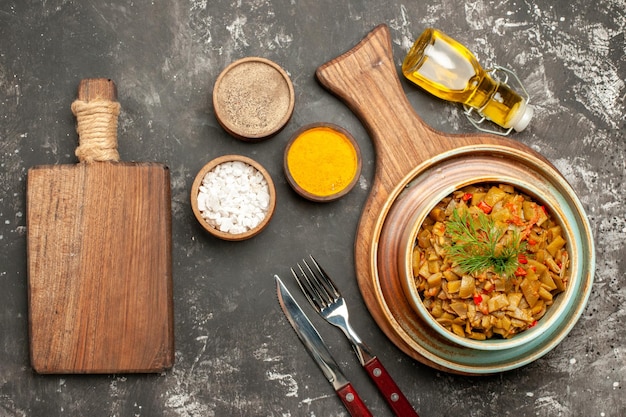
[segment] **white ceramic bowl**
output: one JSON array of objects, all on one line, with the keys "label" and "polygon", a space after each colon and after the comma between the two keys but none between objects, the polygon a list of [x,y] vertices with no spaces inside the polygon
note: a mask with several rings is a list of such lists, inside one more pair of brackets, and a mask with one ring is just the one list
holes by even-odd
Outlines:
[{"label": "white ceramic bowl", "polygon": [[[409,302],[423,320],[445,339],[458,345],[477,350],[503,350],[521,346],[538,337],[548,329],[559,325],[567,311],[567,306],[571,303],[580,280],[579,275],[571,273],[577,269],[578,257],[570,256],[572,265],[568,270],[567,285],[565,291],[556,295],[553,304],[549,306],[544,316],[538,320],[535,326],[509,338],[494,337],[486,340],[476,340],[460,336],[452,332],[437,322],[424,305],[422,298],[414,284],[414,277],[412,265],[413,251],[418,233],[424,221],[432,209],[445,197],[449,194],[443,186],[439,193],[431,195],[432,200],[425,202],[416,212],[410,221],[410,225],[403,237],[405,250],[401,254],[400,266],[403,279],[403,287]],[[541,198],[542,190],[531,183],[522,183],[511,184],[512,178],[503,177],[495,182],[491,176],[488,182],[493,183],[514,185],[517,191],[532,196],[533,200],[547,207],[548,211],[562,227],[564,232],[564,237],[568,243],[568,251],[577,250],[576,246],[569,243],[575,241],[574,231],[565,220],[555,201],[551,197]],[[476,175],[471,182],[458,188],[462,188],[467,185],[484,183],[485,178]]]}]

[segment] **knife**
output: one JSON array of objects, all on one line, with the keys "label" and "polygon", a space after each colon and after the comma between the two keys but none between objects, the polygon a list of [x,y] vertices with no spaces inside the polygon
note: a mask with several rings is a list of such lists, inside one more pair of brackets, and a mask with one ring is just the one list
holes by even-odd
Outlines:
[{"label": "knife", "polygon": [[352,417],[372,417],[372,415],[352,385],[346,378],[340,370],[338,365],[329,352],[323,340],[313,325],[292,296],[278,275],[274,275],[277,287],[277,291],[279,303],[285,315],[311,356],[320,368],[327,379],[332,385],[335,391]]}]

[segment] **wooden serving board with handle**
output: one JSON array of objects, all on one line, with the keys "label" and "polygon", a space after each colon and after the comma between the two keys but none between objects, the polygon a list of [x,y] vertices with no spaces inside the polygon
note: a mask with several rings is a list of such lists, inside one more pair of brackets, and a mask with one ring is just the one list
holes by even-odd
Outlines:
[{"label": "wooden serving board with handle", "polygon": [[[30,351],[32,367],[39,373],[100,373],[159,372],[172,366],[174,356],[173,311],[171,256],[171,198],[169,169],[163,164],[118,162],[116,144],[117,116],[119,112],[115,83],[106,79],[87,79],[80,82],[76,105],[82,105],[85,109],[76,111],[81,145],[77,153],[81,162],[74,165],[37,166],[29,169],[27,183],[27,238]],[[106,148],[103,156],[96,156],[84,147]]]},{"label": "wooden serving board with handle", "polygon": [[524,145],[507,138],[486,134],[448,134],[432,129],[417,115],[404,93],[393,59],[389,28],[385,25],[379,25],[351,50],[319,67],[316,72],[317,78],[322,85],[342,100],[362,121],[374,144],[376,156],[376,165],[373,183],[360,220],[355,241],[355,267],[359,287],[369,310],[380,327],[395,344],[408,354],[424,362],[396,333],[385,312],[378,301],[372,259],[376,252],[377,237],[375,233],[380,223],[384,221],[385,209],[394,190],[418,165],[452,149],[482,144],[503,146],[521,150],[549,164],[543,157]]}]

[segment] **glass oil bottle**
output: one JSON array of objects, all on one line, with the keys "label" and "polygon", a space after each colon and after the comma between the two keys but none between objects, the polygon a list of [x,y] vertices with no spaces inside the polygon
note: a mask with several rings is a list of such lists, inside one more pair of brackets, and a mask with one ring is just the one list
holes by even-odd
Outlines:
[{"label": "glass oil bottle", "polygon": [[[415,42],[403,62],[402,71],[405,77],[430,93],[445,100],[462,103],[465,107],[468,118],[476,125],[470,116],[474,110],[484,119],[489,120],[505,129],[509,129],[505,134],[509,133],[511,129],[522,131],[527,127],[533,115],[533,107],[528,104],[528,97],[522,97],[507,84],[508,76],[501,82],[498,77],[492,77],[489,72],[484,70],[470,51],[461,44],[436,29],[428,28]],[[503,68],[496,68],[512,75],[517,79],[515,74]]]}]

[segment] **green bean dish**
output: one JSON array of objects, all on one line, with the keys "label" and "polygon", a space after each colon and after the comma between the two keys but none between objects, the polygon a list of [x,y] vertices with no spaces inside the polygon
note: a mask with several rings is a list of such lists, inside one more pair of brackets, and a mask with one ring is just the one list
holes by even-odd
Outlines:
[{"label": "green bean dish", "polygon": [[568,279],[569,257],[567,245],[561,226],[555,221],[546,208],[508,184],[475,184],[456,191],[439,202],[431,211],[419,229],[413,252],[412,267],[416,287],[426,308],[437,322],[460,337],[483,340],[495,337],[509,338],[535,325],[553,303],[556,296],[566,288]]}]

